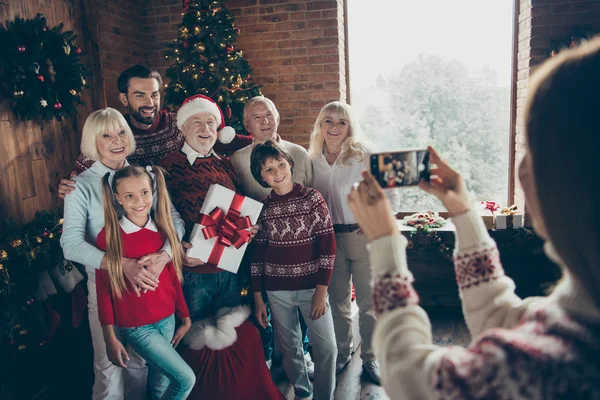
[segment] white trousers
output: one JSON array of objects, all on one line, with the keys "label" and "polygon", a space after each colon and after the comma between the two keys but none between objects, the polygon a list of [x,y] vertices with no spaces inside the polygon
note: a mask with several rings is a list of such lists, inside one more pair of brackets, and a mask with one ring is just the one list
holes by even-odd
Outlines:
[{"label": "white trousers", "polygon": [[148,371],[146,361],[142,358],[129,346],[123,341],[118,328],[115,326],[115,333],[125,347],[130,359],[126,364],[128,368],[124,369],[112,364],[107,356],[105,343],[101,325],[98,316],[96,284],[88,281],[88,299],[89,321],[94,353],[94,371],[95,377],[92,398],[94,400],[143,400],[146,396],[146,388]]}]

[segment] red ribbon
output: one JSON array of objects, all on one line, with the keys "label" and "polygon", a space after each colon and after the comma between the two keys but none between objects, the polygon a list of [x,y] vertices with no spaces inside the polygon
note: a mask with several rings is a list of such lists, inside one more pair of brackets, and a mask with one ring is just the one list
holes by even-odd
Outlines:
[{"label": "red ribbon", "polygon": [[481,202],[481,204],[484,204],[486,210],[490,210],[492,213],[492,214],[500,208],[498,204],[496,202],[492,201],[488,201],[484,202]]},{"label": "red ribbon", "polygon": [[220,208],[216,207],[208,214],[201,214],[200,224],[206,226],[202,230],[205,239],[217,238],[210,255],[207,263],[214,265],[218,265],[225,248],[232,246],[238,249],[250,240],[250,232],[246,230],[252,226],[249,216],[240,217],[240,209],[245,197],[236,193],[232,201],[226,214]]}]

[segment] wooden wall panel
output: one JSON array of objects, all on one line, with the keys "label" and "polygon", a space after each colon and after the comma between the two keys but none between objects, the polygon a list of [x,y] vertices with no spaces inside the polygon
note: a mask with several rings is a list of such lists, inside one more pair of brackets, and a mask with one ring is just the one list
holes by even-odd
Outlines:
[{"label": "wooden wall panel", "polygon": [[[59,179],[69,173],[79,152],[80,134],[82,123],[93,109],[104,106],[96,103],[103,98],[103,85],[98,88],[94,85],[91,89],[87,89],[83,95],[87,105],[79,107],[79,114],[74,120],[59,121],[19,121],[10,110],[9,101],[0,102],[0,181],[0,218],[8,217],[19,223],[25,223],[32,219],[37,211],[45,209],[52,209],[62,205],[56,194],[56,185]],[[96,25],[89,1],[59,0],[0,0],[0,21],[4,23],[17,17],[32,18],[38,13],[45,14],[50,27],[63,22],[65,30],[72,30],[78,35],[77,44],[92,55],[83,57],[82,61],[92,69],[94,76],[89,78],[90,83],[102,82],[97,76],[98,70],[91,67],[89,63],[97,57],[97,46],[88,26]]]}]

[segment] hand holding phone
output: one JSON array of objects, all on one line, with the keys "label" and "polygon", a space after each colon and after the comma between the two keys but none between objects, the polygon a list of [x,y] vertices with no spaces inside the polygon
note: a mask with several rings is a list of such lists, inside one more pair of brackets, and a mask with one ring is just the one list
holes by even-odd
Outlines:
[{"label": "hand holding phone", "polygon": [[382,188],[394,188],[408,186],[416,186],[422,180],[429,181],[430,175],[429,153],[427,149],[418,149],[416,150],[406,150],[382,152],[370,154],[368,161],[370,171]]}]

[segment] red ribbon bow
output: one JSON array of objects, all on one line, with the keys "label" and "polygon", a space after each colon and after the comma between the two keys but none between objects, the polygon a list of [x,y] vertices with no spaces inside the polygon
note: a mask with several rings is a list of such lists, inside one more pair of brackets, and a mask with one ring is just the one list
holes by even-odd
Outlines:
[{"label": "red ribbon bow", "polygon": [[232,246],[238,249],[250,240],[250,232],[246,230],[252,226],[249,216],[240,217],[240,209],[245,197],[236,193],[226,214],[220,208],[216,207],[208,214],[201,214],[200,224],[206,226],[202,230],[205,239],[217,238],[210,255],[207,263],[214,265],[218,265],[225,248]]},{"label": "red ribbon bow", "polygon": [[483,209],[489,210],[493,213],[492,214],[500,208],[498,204],[496,202],[492,201],[485,201],[487,202],[482,202],[480,203],[485,205],[485,208]]}]

